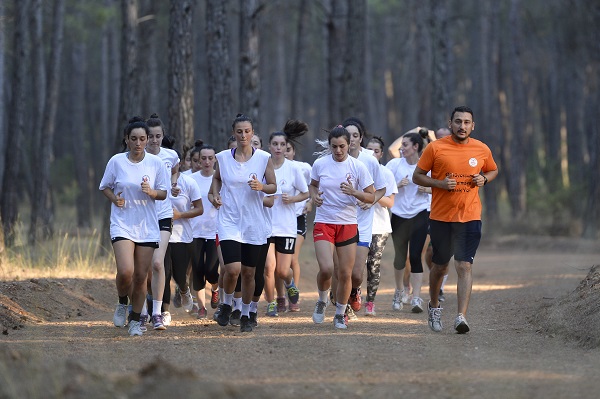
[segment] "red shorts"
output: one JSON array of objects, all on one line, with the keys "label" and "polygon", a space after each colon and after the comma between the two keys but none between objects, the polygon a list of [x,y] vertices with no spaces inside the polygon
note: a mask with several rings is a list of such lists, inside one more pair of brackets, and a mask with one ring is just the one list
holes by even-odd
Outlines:
[{"label": "red shorts", "polygon": [[318,222],[314,224],[313,237],[314,241],[325,240],[334,244],[338,247],[344,246],[358,242],[358,228],[357,224],[341,225],[322,223]]}]

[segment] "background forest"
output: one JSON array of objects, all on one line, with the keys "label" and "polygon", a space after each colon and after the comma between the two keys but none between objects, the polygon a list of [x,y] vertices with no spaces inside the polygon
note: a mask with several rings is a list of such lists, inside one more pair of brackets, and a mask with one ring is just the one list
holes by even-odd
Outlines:
[{"label": "background forest", "polygon": [[0,203],[5,244],[14,246],[18,229],[31,240],[50,239],[59,225],[85,230],[101,226],[109,203],[97,189],[108,158],[119,150],[125,120],[134,115],[160,114],[178,149],[199,139],[223,149],[238,111],[255,118],[257,132],[265,138],[291,118],[303,119],[312,127],[299,150],[301,160],[313,162],[314,139],[325,137],[324,131],[352,114],[364,120],[370,133],[381,136],[387,144],[416,125],[436,129],[446,124],[451,110],[458,105],[469,105],[475,112],[476,129],[473,134],[491,147],[500,170],[499,178],[484,189],[484,228],[491,233],[518,233],[598,237],[600,186],[599,130],[596,119],[600,108],[600,2],[592,0],[207,0],[1,0],[0,7]]}]

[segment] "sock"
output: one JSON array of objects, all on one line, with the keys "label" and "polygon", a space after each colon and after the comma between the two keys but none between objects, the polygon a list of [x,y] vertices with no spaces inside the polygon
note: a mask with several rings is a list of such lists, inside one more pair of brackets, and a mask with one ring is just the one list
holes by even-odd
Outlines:
[{"label": "sock", "polygon": [[256,313],[257,313],[258,305],[258,301],[251,301],[250,306],[249,312]]},{"label": "sock", "polygon": [[222,303],[223,301],[224,293],[224,289],[221,287],[218,288],[219,298],[219,302]]},{"label": "sock", "polygon": [[128,296],[122,296],[124,297],[119,296],[119,304],[127,305],[128,303]]},{"label": "sock", "polygon": [[225,293],[223,299],[223,303],[227,305],[231,306],[233,301],[233,293],[229,294]]},{"label": "sock", "polygon": [[336,306],[336,315],[340,315],[338,314],[344,315],[346,310],[347,304],[343,304],[337,303]]},{"label": "sock", "polygon": [[448,276],[448,274],[444,275],[441,287],[442,292],[444,289],[444,287],[446,283]]},{"label": "sock", "polygon": [[242,299],[243,298],[235,298],[234,296],[233,301],[233,309],[236,310],[240,310],[241,312],[243,304]]},{"label": "sock", "polygon": [[140,313],[137,313],[132,311],[130,314],[130,318],[131,320],[139,322],[140,320]]},{"label": "sock", "polygon": [[351,291],[350,295],[352,296],[353,295],[357,295],[357,288],[352,288]]},{"label": "sock", "polygon": [[410,286],[404,286],[403,291],[406,295],[410,295]]},{"label": "sock", "polygon": [[290,282],[290,284],[285,283],[285,282],[284,280],[284,285],[286,289],[289,288],[294,285],[294,281],[293,276]]},{"label": "sock", "polygon": [[144,301],[143,306],[141,313],[141,315],[147,316],[148,314],[147,305],[147,301]]},{"label": "sock", "polygon": [[319,296],[319,301],[327,303],[329,290],[325,290],[325,291],[318,290]]},{"label": "sock", "polygon": [[153,300],[153,316],[156,315],[161,315],[160,310],[162,307],[163,301]]},{"label": "sock", "polygon": [[[244,316],[248,317],[249,315],[250,304],[242,303],[241,308],[241,313],[242,317]],[[240,302],[242,302],[241,299]]]}]

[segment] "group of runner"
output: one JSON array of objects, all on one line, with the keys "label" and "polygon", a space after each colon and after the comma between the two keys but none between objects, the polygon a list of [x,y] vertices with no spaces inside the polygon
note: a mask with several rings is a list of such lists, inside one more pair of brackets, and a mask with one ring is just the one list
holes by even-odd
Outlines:
[{"label": "group of runner", "polygon": [[282,130],[269,135],[267,152],[262,150],[262,140],[255,134],[252,119],[239,113],[234,120],[226,151],[198,142],[181,157],[176,151],[161,146],[165,134],[162,122],[155,114],[146,120],[135,116],[123,131],[126,151],[111,157],[99,187],[112,203],[110,230],[117,267],[116,285],[119,299],[113,316],[114,326],[129,328],[129,335],[141,335],[150,327],[161,331],[170,324],[171,276],[176,285],[172,304],[199,318],[207,318],[205,286],[210,285],[210,305],[215,310],[213,318],[221,326],[234,325],[248,333],[258,325],[258,302],[264,294],[266,317],[275,317],[283,311],[299,311],[299,253],[307,232],[306,215],[315,208],[313,238],[319,270],[317,277],[318,298],[312,316],[314,323],[324,323],[327,305],[335,305],[334,328],[343,330],[363,306],[361,287],[367,269],[365,316],[375,316],[375,298],[379,284],[381,256],[390,233],[394,244],[394,269],[396,290],[390,307],[398,311],[407,303],[413,313],[425,311],[421,291],[423,275],[422,252],[427,247],[426,259],[430,269],[430,302],[427,306],[429,325],[432,330],[441,332],[441,303],[450,258],[454,256],[458,277],[458,309],[454,330],[462,334],[470,330],[465,318],[471,289],[471,268],[481,233],[479,188],[496,177],[498,171],[488,147],[469,136],[474,126],[472,110],[458,106],[452,113],[447,130],[441,128],[434,137],[428,132],[408,132],[393,144],[401,156],[381,165],[385,146],[381,137],[367,138],[367,129],[361,120],[352,116],[330,130],[313,165],[293,160],[298,139],[308,131],[306,123],[290,119]]}]

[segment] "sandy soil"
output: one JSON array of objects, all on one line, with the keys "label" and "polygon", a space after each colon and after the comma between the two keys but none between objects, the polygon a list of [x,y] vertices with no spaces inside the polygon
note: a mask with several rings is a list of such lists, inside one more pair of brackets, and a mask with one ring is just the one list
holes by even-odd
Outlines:
[{"label": "sandy soil", "polygon": [[[361,312],[357,321],[351,321],[347,332],[335,331],[331,322],[334,311],[328,308],[326,323],[314,326],[311,316],[316,298],[315,278],[317,267],[310,240],[302,251],[301,312],[273,318],[259,317],[259,327],[245,335],[234,327],[222,328],[212,321],[201,322],[175,308],[172,327],[162,332],[149,331],[142,337],[130,338],[126,330],[111,326],[116,295],[113,280],[38,279],[0,284],[0,398],[31,398],[170,397],[253,398],[257,397],[334,398],[379,398],[402,397],[563,398],[596,397],[600,388],[598,373],[600,366],[599,349],[585,340],[585,329],[572,337],[568,328],[582,323],[596,311],[598,298],[569,308],[569,320],[551,309],[582,297],[580,284],[593,265],[600,264],[600,244],[593,242],[530,237],[486,238],[474,263],[474,292],[467,317],[472,329],[468,335],[455,335],[452,325],[456,310],[456,272],[450,274],[443,314],[444,331],[436,334],[427,327],[426,314],[412,314],[407,310],[392,312],[393,277],[391,244],[384,255],[381,287],[376,300],[377,318],[365,318]],[[567,324],[553,330],[556,319],[567,320]],[[264,315],[265,304],[261,301],[260,310]],[[599,294],[587,291],[586,298]]]}]

